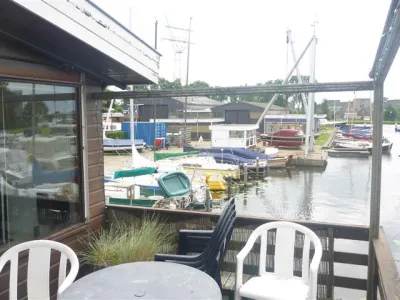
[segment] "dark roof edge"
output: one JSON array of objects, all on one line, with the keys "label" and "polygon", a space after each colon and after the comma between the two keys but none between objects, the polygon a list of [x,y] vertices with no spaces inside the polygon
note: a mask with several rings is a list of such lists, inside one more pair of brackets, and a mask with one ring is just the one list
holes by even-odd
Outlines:
[{"label": "dark roof edge", "polygon": [[159,55],[162,56],[162,54],[160,53],[155,49],[127,28],[110,15],[102,9],[91,0],[86,0],[86,2],[87,2],[98,10],[104,14],[109,18],[123,29],[128,33],[140,41],[146,46],[153,51]]}]

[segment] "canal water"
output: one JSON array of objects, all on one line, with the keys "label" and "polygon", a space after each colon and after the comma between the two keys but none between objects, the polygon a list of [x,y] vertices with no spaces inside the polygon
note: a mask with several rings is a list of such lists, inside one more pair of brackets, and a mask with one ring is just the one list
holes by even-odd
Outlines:
[{"label": "canal water", "polygon": [[[372,157],[368,159],[348,158],[329,158],[327,167],[323,172],[311,169],[293,169],[289,172],[281,171],[269,172],[269,176],[262,182],[250,187],[243,193],[239,194],[236,198],[238,214],[243,215],[311,221],[319,221],[355,225],[369,225],[369,215],[372,163]],[[400,145],[400,133],[395,133],[393,125],[384,125],[384,136],[389,138],[394,144],[390,155],[384,155],[382,165],[381,212],[381,223],[388,238],[399,269],[400,269]]]}]

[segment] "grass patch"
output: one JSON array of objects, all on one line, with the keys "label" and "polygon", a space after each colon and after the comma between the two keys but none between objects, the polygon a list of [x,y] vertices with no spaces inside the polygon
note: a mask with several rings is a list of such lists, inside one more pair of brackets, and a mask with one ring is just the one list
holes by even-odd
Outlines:
[{"label": "grass patch", "polygon": [[167,245],[172,245],[175,235],[166,225],[156,218],[144,217],[140,222],[127,222],[115,219],[108,228],[102,229],[98,232],[91,232],[85,238],[84,244],[86,248],[81,254],[82,262],[99,267],[106,267],[126,263],[144,261],[152,261],[155,254],[160,252],[161,249]]},{"label": "grass patch", "polygon": [[319,137],[315,140],[315,145],[317,146],[321,146],[325,145],[325,144],[329,139],[331,135],[331,132],[321,132]]}]

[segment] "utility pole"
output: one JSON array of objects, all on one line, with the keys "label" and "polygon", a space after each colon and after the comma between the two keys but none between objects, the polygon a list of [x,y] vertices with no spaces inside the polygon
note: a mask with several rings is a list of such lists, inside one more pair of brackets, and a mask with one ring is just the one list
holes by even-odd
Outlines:
[{"label": "utility pole", "polygon": [[[186,87],[188,87],[189,81],[189,75],[190,49],[191,31],[191,27],[192,17],[190,17],[189,25],[188,40],[188,44],[187,59],[187,63],[186,82]],[[185,98],[185,109],[184,118],[185,116],[184,127],[185,135],[184,139],[186,140],[187,132],[187,95]]]},{"label": "utility pole", "polygon": [[[154,128],[153,130],[154,138],[154,142],[153,140],[154,145],[153,150],[155,154],[156,150],[156,98],[153,98],[153,124]],[[157,44],[158,26],[158,20],[156,20],[155,23],[155,42],[154,47],[155,45],[155,50],[157,50]]]},{"label": "utility pole", "polygon": [[[186,44],[188,45],[187,54],[186,77],[186,86],[188,86],[189,82],[189,77],[190,55],[190,48],[191,44],[193,44],[191,41],[191,33],[192,17],[190,17],[189,22],[189,27],[188,29],[167,25],[166,28],[169,28],[171,37],[169,38],[162,38],[165,40],[176,43],[181,43]],[[187,40],[177,39],[172,36],[172,30],[188,31],[188,36]],[[185,97],[184,114],[184,137],[186,140],[187,130],[187,97]],[[175,52],[176,55],[182,53],[183,49],[178,49],[175,44],[174,48]]]},{"label": "utility pole", "polygon": [[132,31],[132,7],[129,7],[129,30]]},{"label": "utility pole", "polygon": [[155,25],[155,50],[157,50],[157,46],[158,36],[157,38],[158,34],[158,21],[156,18]]}]

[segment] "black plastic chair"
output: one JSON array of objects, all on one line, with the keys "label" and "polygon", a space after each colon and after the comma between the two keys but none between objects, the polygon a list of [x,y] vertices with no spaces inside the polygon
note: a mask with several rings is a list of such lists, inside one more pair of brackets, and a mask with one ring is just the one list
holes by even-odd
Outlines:
[{"label": "black plastic chair", "polygon": [[[236,218],[236,213],[234,199],[232,198],[225,206],[218,220],[214,230],[181,230],[179,233],[178,255],[164,254],[157,254],[155,257],[155,261],[162,261],[178,263],[188,265],[203,271],[215,279],[222,290],[220,274],[224,257],[228,248],[234,227],[234,223]],[[188,253],[201,253],[196,255],[185,255]]]}]

